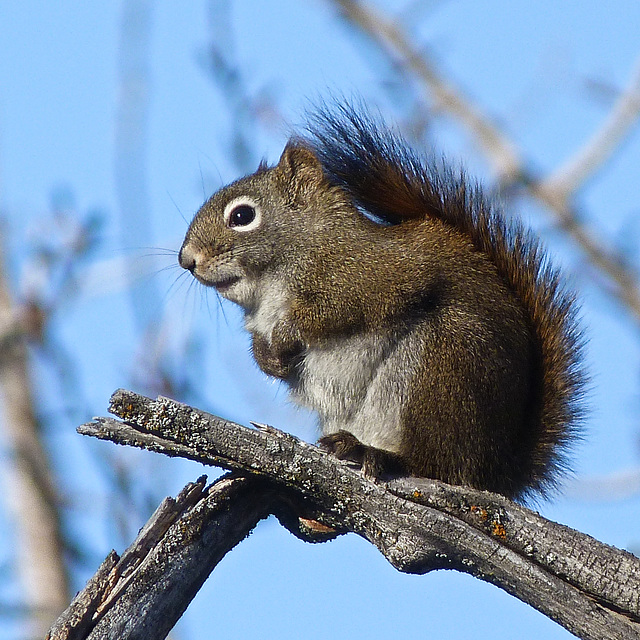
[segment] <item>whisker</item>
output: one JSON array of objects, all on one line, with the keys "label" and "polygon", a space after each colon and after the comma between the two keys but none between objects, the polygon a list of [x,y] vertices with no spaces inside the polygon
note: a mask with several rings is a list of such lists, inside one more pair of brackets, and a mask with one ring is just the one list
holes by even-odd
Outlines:
[{"label": "whisker", "polygon": [[222,298],[216,291],[216,295],[218,303],[218,308],[220,309],[224,321],[227,326],[229,325],[225,310],[225,306],[223,303]]},{"label": "whisker", "polygon": [[204,177],[202,169],[201,159],[199,157],[198,159],[198,163],[201,181],[202,190],[203,194],[203,200],[206,200],[207,196],[206,195],[206,191]]},{"label": "whisker", "polygon": [[139,258],[166,257],[177,257],[179,251],[171,250],[167,250],[161,249],[163,250],[156,250],[139,254]]},{"label": "whisker", "polygon": [[[161,267],[155,271],[155,275],[169,271],[175,269],[181,269],[181,268],[177,263],[175,264],[170,264],[163,267]],[[180,278],[184,275],[186,275],[186,271],[184,271],[179,274]]]},{"label": "whisker", "polygon": [[185,280],[185,276],[187,276],[187,273],[183,271],[183,272],[178,274],[166,291],[165,297],[167,298],[172,295],[177,291],[179,286],[183,286],[186,281],[188,283],[188,287],[187,292],[188,293],[190,287],[193,286],[194,282],[193,280]]},{"label": "whisker", "polygon": [[170,192],[166,191],[167,195],[173,204],[175,208],[179,214],[181,218],[185,223],[185,224],[189,224],[189,222],[185,217],[183,213],[178,205],[172,196]]},{"label": "whisker", "polygon": [[168,253],[173,254],[177,254],[178,250],[174,248],[163,247],[157,246],[141,246],[136,248],[136,250],[141,251],[155,251]]}]

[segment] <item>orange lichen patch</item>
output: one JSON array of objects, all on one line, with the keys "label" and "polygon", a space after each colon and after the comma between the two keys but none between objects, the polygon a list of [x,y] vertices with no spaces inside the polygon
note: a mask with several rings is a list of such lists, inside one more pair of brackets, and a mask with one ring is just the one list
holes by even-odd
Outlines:
[{"label": "orange lichen patch", "polygon": [[132,403],[127,403],[120,408],[115,406],[112,412],[116,415],[124,419],[126,419],[133,414],[134,407]]},{"label": "orange lichen patch", "polygon": [[415,499],[419,499],[423,497],[423,496],[422,492],[418,490],[414,490],[413,495],[413,496]]},{"label": "orange lichen patch", "polygon": [[504,525],[496,521],[494,521],[491,526],[493,535],[503,540],[506,539],[507,534]]},{"label": "orange lichen patch", "polygon": [[479,506],[472,505],[471,508],[471,512],[480,517],[480,519],[484,521],[487,520],[488,516],[487,510],[482,507],[477,507]]}]

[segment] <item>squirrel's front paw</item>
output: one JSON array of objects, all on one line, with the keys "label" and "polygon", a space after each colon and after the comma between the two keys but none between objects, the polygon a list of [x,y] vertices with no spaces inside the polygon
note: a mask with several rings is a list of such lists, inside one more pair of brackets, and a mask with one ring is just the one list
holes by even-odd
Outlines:
[{"label": "squirrel's front paw", "polygon": [[292,358],[287,358],[275,351],[264,337],[257,333],[253,334],[252,349],[253,356],[262,371],[269,375],[282,379],[288,379],[292,373],[294,367]]}]

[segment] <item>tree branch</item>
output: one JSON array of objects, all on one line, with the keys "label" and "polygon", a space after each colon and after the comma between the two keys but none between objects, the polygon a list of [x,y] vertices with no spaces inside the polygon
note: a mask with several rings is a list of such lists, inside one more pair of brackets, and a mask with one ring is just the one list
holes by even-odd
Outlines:
[{"label": "tree branch", "polygon": [[206,476],[186,486],[176,499],[165,499],[121,558],[112,551],[93,577],[50,630],[46,640],[108,640],[164,638],[175,624],[217,563],[254,528],[258,521],[269,514],[271,489],[267,484],[254,478],[225,476],[209,488],[205,488]]},{"label": "tree branch", "polygon": [[[373,543],[395,567],[404,572],[421,573],[443,568],[456,569],[492,583],[527,602],[583,639],[640,638],[640,605],[637,594],[640,581],[640,561],[628,553],[603,544],[583,534],[546,520],[537,514],[498,495],[432,481],[407,478],[380,485],[369,480],[351,466],[290,435],[265,426],[250,429],[165,398],[153,400],[120,389],[111,399],[110,411],[122,419],[100,418],[79,428],[81,433],[174,456],[184,457],[247,474],[263,489],[246,495],[259,495],[258,502],[265,510],[245,520],[244,531],[268,512],[276,513],[287,528],[300,537],[316,541],[344,532],[353,531]],[[137,618],[150,608],[130,596],[126,606],[135,608]],[[228,514],[245,508],[242,503],[249,497],[228,502]],[[165,568],[155,574],[155,582],[174,561],[167,556]],[[120,627],[117,637],[138,637],[124,634]],[[208,559],[207,575],[213,565]]]}]

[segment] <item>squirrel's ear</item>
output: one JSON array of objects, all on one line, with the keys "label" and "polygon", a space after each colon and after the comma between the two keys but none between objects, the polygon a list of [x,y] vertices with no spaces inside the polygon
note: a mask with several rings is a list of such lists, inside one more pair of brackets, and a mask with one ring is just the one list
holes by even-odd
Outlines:
[{"label": "squirrel's ear", "polygon": [[318,158],[311,149],[298,141],[294,140],[290,140],[287,144],[281,156],[277,166],[282,173],[287,183],[297,191],[303,184],[307,189],[311,186],[318,186],[325,181],[322,166]]}]

